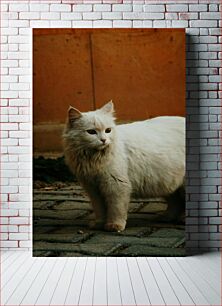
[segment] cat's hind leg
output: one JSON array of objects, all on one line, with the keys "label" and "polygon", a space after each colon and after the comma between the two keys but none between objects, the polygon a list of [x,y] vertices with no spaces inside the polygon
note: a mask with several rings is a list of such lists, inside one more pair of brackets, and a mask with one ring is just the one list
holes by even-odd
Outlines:
[{"label": "cat's hind leg", "polygon": [[177,222],[181,221],[182,217],[185,213],[185,190],[184,186],[182,186],[176,190],[173,194],[169,195],[166,199],[168,206],[166,212],[162,218],[163,218],[162,221],[165,222]]}]

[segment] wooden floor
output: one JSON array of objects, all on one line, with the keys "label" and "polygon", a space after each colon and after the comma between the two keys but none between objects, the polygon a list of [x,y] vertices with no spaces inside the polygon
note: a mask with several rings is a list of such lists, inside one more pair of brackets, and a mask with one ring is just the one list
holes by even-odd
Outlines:
[{"label": "wooden floor", "polygon": [[181,258],[153,257],[146,258],[122,257],[118,258],[114,257],[102,258],[91,257],[43,258],[33,258],[30,253],[21,251],[11,252],[1,252],[1,305],[100,305],[215,305],[221,305],[221,281],[220,268],[221,258],[219,253],[209,253],[202,255]]}]

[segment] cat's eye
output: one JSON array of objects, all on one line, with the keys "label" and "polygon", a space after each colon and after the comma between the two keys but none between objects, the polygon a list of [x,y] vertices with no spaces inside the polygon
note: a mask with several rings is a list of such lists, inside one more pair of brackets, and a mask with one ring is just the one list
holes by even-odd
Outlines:
[{"label": "cat's eye", "polygon": [[110,133],[111,132],[111,128],[107,128],[105,131],[105,133]]},{"label": "cat's eye", "polygon": [[91,134],[92,135],[97,134],[96,130],[90,129],[86,131],[88,132],[87,133]]}]

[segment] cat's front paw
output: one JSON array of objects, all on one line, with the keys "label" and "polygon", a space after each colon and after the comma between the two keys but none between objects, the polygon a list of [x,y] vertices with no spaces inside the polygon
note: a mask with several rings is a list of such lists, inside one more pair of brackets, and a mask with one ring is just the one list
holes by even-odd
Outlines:
[{"label": "cat's front paw", "polygon": [[120,232],[124,230],[125,229],[125,225],[123,225],[115,223],[106,223],[104,227],[105,230],[107,231],[116,232]]}]

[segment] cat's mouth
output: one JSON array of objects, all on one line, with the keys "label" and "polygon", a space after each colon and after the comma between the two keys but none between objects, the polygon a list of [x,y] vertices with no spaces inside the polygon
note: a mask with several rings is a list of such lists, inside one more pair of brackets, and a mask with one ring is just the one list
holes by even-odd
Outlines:
[{"label": "cat's mouth", "polygon": [[96,148],[99,150],[102,150],[108,147],[110,145],[108,144],[102,144]]}]

